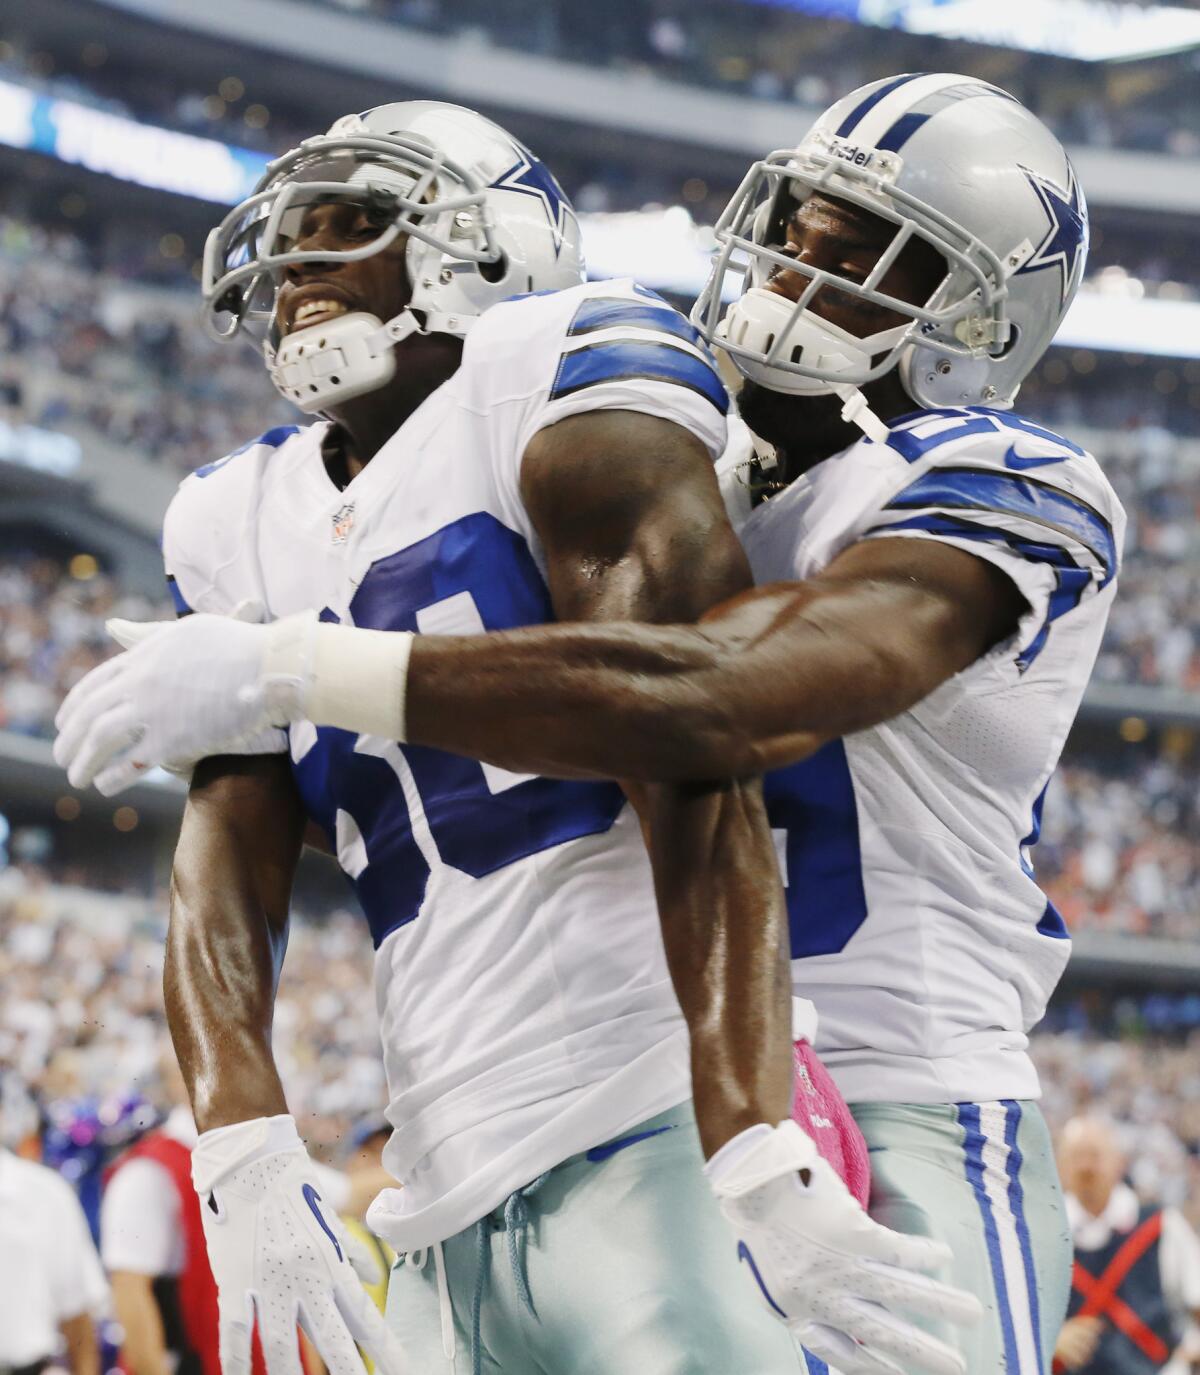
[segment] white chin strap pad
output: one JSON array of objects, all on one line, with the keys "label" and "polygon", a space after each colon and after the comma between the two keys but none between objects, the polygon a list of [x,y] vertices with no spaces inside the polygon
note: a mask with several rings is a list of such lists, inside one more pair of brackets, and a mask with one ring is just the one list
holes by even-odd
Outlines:
[{"label": "white chin strap pad", "polygon": [[[737,366],[745,375],[780,392],[804,395],[826,395],[835,391],[841,379],[869,371],[873,355],[889,349],[900,331],[891,331],[862,340],[806,309],[794,318],[796,305],[785,297],[764,288],[753,287],[731,305],[723,323],[723,336],[729,343],[758,357],[736,357]],[[798,366],[811,370],[819,376],[805,376],[791,369]]]},{"label": "white chin strap pad", "polygon": [[[761,357],[732,356],[742,375],[773,391],[798,396],[836,395],[844,402],[842,418],[857,425],[870,439],[886,443],[888,427],[871,411],[862,392],[852,383],[839,381],[840,377],[868,371],[874,354],[890,347],[907,326],[861,340],[806,310],[793,320],[794,304],[778,294],[762,288],[751,288],[731,307],[717,331],[726,341]],[[783,340],[775,357],[822,372],[820,377],[810,377],[766,361],[782,334]]]},{"label": "white chin strap pad", "polygon": [[267,362],[272,381],[282,395],[306,413],[321,412],[338,403],[376,390],[391,381],[395,371],[394,345],[421,328],[420,320],[408,309],[385,325],[374,314],[355,312],[287,334],[273,354],[267,349]]}]

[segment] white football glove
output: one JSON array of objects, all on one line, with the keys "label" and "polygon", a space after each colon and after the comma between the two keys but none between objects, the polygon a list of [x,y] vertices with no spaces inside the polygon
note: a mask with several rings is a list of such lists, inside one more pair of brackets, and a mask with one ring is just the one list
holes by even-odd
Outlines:
[{"label": "white football glove", "polygon": [[748,1266],[766,1303],[812,1353],[846,1375],[906,1375],[919,1370],[935,1375],[964,1375],[966,1363],[955,1349],[896,1315],[896,1309],[954,1325],[976,1322],[983,1309],[974,1296],[932,1279],[924,1272],[940,1270],[951,1260],[950,1248],[931,1239],[898,1234],[871,1220],[801,1128],[789,1120],[772,1129],[712,1185],[720,1206],[739,1238],[738,1255]]},{"label": "white football glove", "polygon": [[269,1375],[302,1375],[297,1332],[298,1324],[317,1348],[331,1375],[365,1375],[356,1343],[371,1357],[381,1375],[409,1375],[411,1368],[352,1265],[354,1255],[339,1217],[322,1201],[320,1181],[289,1115],[257,1119],[202,1134],[192,1154],[192,1175],[200,1202],[209,1259],[219,1292],[219,1344],[222,1375],[250,1375],[252,1335],[256,1320]]},{"label": "white football glove", "polygon": [[273,646],[286,662],[303,662],[306,640],[317,623],[315,615],[305,614],[263,626],[227,617],[197,613],[178,621],[155,623],[109,622],[110,634],[131,648],[89,672],[70,692],[56,715],[55,760],[67,770],[70,783],[79,789],[94,783],[108,797],[131,785],[147,768],[169,764],[182,769],[200,759],[219,753],[259,754],[284,752],[287,738],[279,728],[300,715],[301,675],[266,672],[267,655]]}]

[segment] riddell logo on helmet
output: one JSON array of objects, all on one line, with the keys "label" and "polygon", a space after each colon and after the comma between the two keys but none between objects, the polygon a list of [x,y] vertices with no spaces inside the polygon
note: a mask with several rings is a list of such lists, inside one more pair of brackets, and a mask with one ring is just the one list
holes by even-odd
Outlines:
[{"label": "riddell logo on helmet", "polygon": [[876,156],[875,150],[857,145],[852,145],[835,140],[830,143],[829,149],[830,155],[859,166],[866,166],[873,162]]}]

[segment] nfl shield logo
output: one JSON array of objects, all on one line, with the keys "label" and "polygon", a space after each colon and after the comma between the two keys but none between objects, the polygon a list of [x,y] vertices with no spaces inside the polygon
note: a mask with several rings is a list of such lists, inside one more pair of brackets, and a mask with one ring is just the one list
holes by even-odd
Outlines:
[{"label": "nfl shield logo", "polygon": [[332,515],[332,541],[334,545],[344,544],[354,524],[354,516],[355,506],[353,502],[344,505]]}]

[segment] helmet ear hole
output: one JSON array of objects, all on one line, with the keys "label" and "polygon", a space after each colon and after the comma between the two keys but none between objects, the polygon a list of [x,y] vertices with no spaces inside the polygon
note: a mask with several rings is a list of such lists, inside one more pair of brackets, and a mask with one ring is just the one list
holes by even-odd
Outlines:
[{"label": "helmet ear hole", "polygon": [[498,284],[507,276],[509,269],[509,260],[508,255],[501,251],[495,261],[490,263],[485,262],[478,265],[479,274],[487,282],[493,285]]},{"label": "helmet ear hole", "polygon": [[1006,357],[1015,349],[1019,342],[1021,332],[1019,327],[1010,320],[1009,337],[993,357],[998,359]]}]

